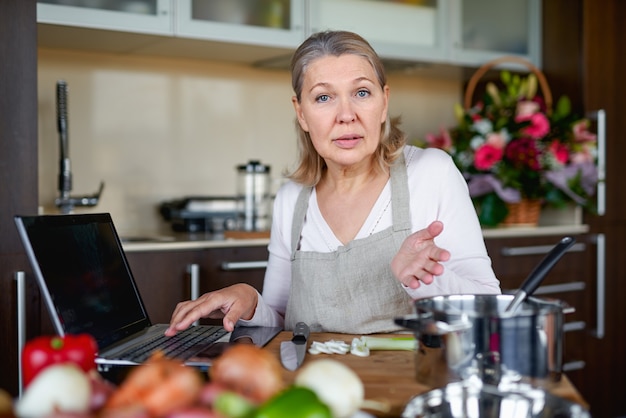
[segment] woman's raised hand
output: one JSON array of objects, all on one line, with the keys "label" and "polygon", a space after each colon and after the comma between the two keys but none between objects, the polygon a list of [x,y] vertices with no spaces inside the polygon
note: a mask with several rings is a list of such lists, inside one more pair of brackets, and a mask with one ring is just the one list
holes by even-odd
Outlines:
[{"label": "woman's raised hand", "polygon": [[397,254],[394,257],[391,263],[391,269],[397,279],[405,286],[414,289],[418,288],[421,281],[425,284],[429,284],[433,282],[435,276],[441,275],[444,271],[444,267],[440,262],[449,260],[450,256],[449,251],[438,247],[434,242],[434,238],[438,236],[443,230],[443,223],[439,221],[434,221],[427,228],[417,231],[406,238]]}]

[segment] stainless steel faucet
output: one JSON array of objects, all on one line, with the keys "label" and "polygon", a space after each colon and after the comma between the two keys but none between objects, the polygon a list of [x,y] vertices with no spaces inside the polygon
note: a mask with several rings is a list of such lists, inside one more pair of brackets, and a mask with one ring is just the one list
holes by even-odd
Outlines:
[{"label": "stainless steel faucet", "polygon": [[99,189],[95,194],[75,197],[71,197],[72,183],[72,176],[69,155],[67,104],[67,83],[62,79],[57,82],[56,96],[57,100],[57,126],[60,142],[60,166],[58,180],[59,197],[55,199],[55,204],[63,214],[71,213],[76,206],[91,207],[97,205],[105,184],[101,181]]}]

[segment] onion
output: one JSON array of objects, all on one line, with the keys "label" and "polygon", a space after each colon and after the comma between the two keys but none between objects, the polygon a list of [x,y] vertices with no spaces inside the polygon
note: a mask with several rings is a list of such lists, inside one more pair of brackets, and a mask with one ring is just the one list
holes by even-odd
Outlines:
[{"label": "onion", "polygon": [[51,414],[55,412],[61,412],[84,413],[89,411],[91,392],[91,385],[89,377],[76,365],[72,363],[64,363],[51,365],[42,370],[31,382],[15,406],[15,412],[18,417],[39,417]]},{"label": "onion", "polygon": [[209,371],[211,381],[243,396],[253,402],[259,404],[264,402],[280,391],[284,387],[281,368],[280,364],[275,356],[259,347],[251,344],[236,344],[225,350],[213,363]]},{"label": "onion", "polygon": [[364,401],[364,386],[358,375],[354,371],[344,364],[338,361],[331,359],[320,359],[308,363],[301,368],[296,376],[294,383],[298,386],[306,387],[314,391],[320,399],[323,402],[330,408],[334,417],[338,418],[351,417],[358,411]]}]

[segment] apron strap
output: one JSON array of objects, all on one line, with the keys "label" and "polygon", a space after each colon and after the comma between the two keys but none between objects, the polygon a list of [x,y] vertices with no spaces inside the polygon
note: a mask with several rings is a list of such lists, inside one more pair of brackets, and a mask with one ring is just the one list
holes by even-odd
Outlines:
[{"label": "apron strap", "polygon": [[308,202],[314,187],[310,186],[308,187],[303,187],[297,199],[292,222],[291,241],[291,260],[295,260],[295,255],[299,247],[300,240],[306,212],[308,207]]}]

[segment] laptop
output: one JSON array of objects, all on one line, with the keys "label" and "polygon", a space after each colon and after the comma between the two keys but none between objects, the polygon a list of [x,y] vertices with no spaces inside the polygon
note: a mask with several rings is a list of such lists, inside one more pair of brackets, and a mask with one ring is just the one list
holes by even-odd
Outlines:
[{"label": "laptop", "polygon": [[264,347],[281,329],[267,327],[251,328],[238,326],[233,333],[229,333],[220,325],[195,325],[171,338],[163,335],[168,325],[151,323],[139,292],[111,217],[108,213],[89,214],[15,216],[16,224],[52,320],[55,330],[59,335],[87,333],[94,337],[99,347],[96,362],[101,370],[114,366],[130,366],[142,363],[158,350],[170,357],[182,360],[185,364],[200,367],[208,367],[213,359],[230,343],[244,341]]}]

